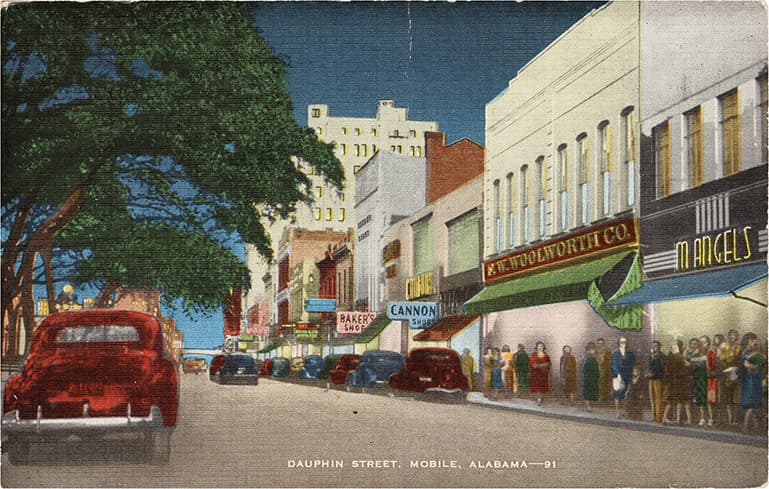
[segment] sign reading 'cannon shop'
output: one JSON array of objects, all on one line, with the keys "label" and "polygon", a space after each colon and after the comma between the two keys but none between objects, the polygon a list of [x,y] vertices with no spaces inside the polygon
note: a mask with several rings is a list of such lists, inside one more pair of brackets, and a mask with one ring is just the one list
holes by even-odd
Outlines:
[{"label": "sign reading 'cannon shop'", "polygon": [[408,321],[410,329],[425,329],[430,327],[439,318],[438,309],[438,304],[430,302],[389,302],[387,308],[387,315],[390,320],[397,320]]}]

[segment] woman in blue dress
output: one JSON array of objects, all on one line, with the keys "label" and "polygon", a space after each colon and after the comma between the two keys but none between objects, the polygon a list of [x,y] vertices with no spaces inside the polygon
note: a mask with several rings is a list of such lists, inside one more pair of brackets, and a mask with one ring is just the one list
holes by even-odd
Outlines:
[{"label": "woman in blue dress", "polygon": [[744,335],[742,339],[741,344],[744,353],[742,358],[741,373],[740,378],[742,382],[741,397],[741,407],[744,411],[743,432],[748,430],[752,416],[754,425],[758,423],[755,413],[756,410],[760,411],[763,407],[763,403],[764,393],[762,384],[765,376],[766,358],[760,351],[757,337],[754,333],[750,332]]}]

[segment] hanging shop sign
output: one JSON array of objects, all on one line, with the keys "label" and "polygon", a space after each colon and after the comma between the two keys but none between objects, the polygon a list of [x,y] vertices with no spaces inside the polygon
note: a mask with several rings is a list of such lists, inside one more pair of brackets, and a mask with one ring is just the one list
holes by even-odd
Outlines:
[{"label": "hanging shop sign", "polygon": [[401,245],[400,240],[396,240],[384,246],[383,253],[383,265],[401,256]]},{"label": "hanging shop sign", "polygon": [[434,272],[428,272],[409,279],[407,283],[407,298],[411,300],[436,294],[435,287]]},{"label": "hanging shop sign", "polygon": [[309,313],[329,313],[336,312],[336,299],[322,299],[315,298],[311,299],[305,299],[305,311]]},{"label": "hanging shop sign", "polygon": [[758,234],[751,225],[740,228],[734,228],[715,233],[705,235],[689,240],[680,241],[676,243],[676,272],[686,272],[733,264],[749,260],[754,256],[754,252],[758,247]]},{"label": "hanging shop sign", "polygon": [[577,233],[559,239],[551,240],[539,245],[484,262],[484,283],[492,282],[521,273],[531,271],[546,266],[566,262],[573,259],[630,247],[637,247],[639,243],[639,237],[637,229],[637,222],[633,217],[614,221]]},{"label": "hanging shop sign", "polygon": [[373,322],[376,317],[376,313],[351,311],[352,312],[337,312],[337,333],[342,334],[360,334]]},{"label": "hanging shop sign", "polygon": [[387,316],[392,320],[408,321],[410,329],[426,329],[436,322],[439,316],[438,311],[438,304],[430,302],[389,302],[387,308]]},{"label": "hanging shop sign", "polygon": [[314,341],[318,339],[319,335],[319,328],[317,325],[307,324],[302,323],[297,325],[295,332],[295,338],[298,343],[309,343]]}]

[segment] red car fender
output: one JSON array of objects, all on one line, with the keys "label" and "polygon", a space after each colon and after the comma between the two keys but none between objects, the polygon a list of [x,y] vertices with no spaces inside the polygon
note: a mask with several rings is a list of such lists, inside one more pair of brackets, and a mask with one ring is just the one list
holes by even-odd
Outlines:
[{"label": "red car fender", "polygon": [[23,378],[21,375],[13,375],[7,380],[4,392],[3,407],[3,412],[5,413],[17,409],[18,395],[22,386]]},{"label": "red car fender", "polygon": [[175,426],[177,419],[179,396],[179,387],[177,371],[172,362],[162,359],[161,368],[157,370],[151,379],[148,387],[149,393],[152,403],[159,406],[163,415],[163,424],[166,426]]}]

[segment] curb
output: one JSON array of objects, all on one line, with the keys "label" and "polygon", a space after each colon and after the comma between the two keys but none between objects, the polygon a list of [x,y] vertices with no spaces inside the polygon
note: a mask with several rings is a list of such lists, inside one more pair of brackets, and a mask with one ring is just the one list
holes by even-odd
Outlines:
[{"label": "curb", "polygon": [[612,427],[636,431],[700,439],[719,442],[767,448],[767,436],[752,435],[723,431],[716,431],[698,427],[662,425],[658,423],[649,421],[637,421],[625,419],[617,419],[613,417],[613,412],[597,412],[589,413],[576,408],[550,404],[538,406],[532,401],[491,400],[484,397],[482,393],[472,392],[467,395],[467,402],[480,407],[508,411],[557,419]]}]

